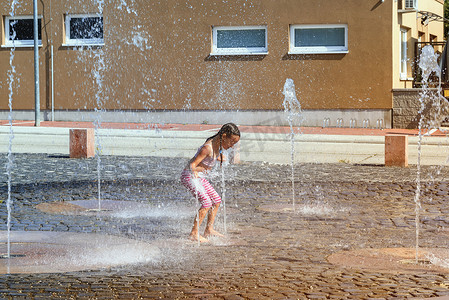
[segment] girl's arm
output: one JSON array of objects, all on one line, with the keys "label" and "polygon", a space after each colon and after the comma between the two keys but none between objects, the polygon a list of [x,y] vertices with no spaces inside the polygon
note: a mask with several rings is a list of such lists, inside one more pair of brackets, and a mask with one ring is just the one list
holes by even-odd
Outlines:
[{"label": "girl's arm", "polygon": [[197,156],[195,157],[191,160],[189,165],[192,172],[195,178],[199,177],[198,176],[198,172],[204,172],[208,170],[204,167],[199,165],[203,160],[205,158],[210,155],[210,151],[209,147],[203,146]]}]

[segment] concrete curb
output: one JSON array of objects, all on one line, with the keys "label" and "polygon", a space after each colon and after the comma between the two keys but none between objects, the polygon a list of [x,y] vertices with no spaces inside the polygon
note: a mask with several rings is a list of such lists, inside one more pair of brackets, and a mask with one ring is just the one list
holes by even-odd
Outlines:
[{"label": "concrete curb", "polygon": [[[136,156],[177,157],[190,158],[211,133],[207,131],[134,130],[119,129],[99,129],[96,134],[96,146],[101,155]],[[385,136],[301,134],[295,136],[294,149],[294,161],[298,163],[340,163],[363,164],[384,164],[385,155],[384,150]],[[13,127],[12,153],[41,153],[69,155],[69,128],[51,127]],[[288,164],[291,160],[291,141],[288,134],[272,133],[245,133],[240,143],[240,155],[241,161],[262,161],[272,163]],[[422,144],[422,153],[421,164],[426,165],[447,165],[447,159],[449,155],[449,142],[446,137],[424,136]],[[417,164],[418,137],[410,136],[408,150],[410,164]],[[9,141],[9,127],[0,127],[0,153],[7,153]]]}]

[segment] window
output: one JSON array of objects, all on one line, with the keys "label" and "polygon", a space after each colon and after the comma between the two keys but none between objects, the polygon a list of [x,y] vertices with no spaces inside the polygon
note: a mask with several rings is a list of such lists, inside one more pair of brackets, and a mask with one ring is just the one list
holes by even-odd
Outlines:
[{"label": "window", "polygon": [[430,42],[432,43],[436,43],[437,41],[437,36],[430,34],[429,37]]},{"label": "window", "polygon": [[420,31],[418,31],[418,43],[422,43],[425,42],[425,33]]},{"label": "window", "polygon": [[71,46],[96,45],[104,45],[103,28],[103,16],[96,14],[90,15],[65,15],[65,45]]},{"label": "window", "polygon": [[238,27],[226,26],[217,26],[213,27],[212,38],[212,55],[243,55],[266,54],[268,53],[267,42],[267,26],[242,26]]},{"label": "window", "polygon": [[[13,17],[7,16],[5,19],[5,46],[10,47],[14,46],[19,47],[34,47],[34,21],[33,16],[17,16]],[[38,16],[38,43],[41,47],[42,43],[41,22],[42,16]]]},{"label": "window", "polygon": [[419,0],[405,0],[405,8],[408,9],[417,9],[417,1]]},{"label": "window", "polygon": [[400,79],[402,80],[406,80],[407,78],[407,60],[408,62],[407,53],[407,30],[405,29],[401,29],[400,48]]},{"label": "window", "polygon": [[423,32],[418,31],[418,37],[416,45],[417,49],[422,49],[424,45],[423,46],[425,39],[425,33]]},{"label": "window", "polygon": [[315,54],[338,53],[348,53],[348,29],[346,24],[337,24],[335,25],[290,25],[290,47],[289,54]]}]

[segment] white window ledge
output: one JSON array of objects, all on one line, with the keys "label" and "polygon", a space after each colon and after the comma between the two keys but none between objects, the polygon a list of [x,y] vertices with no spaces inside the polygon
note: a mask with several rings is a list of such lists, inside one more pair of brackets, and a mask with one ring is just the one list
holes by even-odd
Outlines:
[{"label": "white window ledge", "polygon": [[350,52],[347,50],[343,50],[345,51],[319,51],[315,52],[309,51],[289,51],[288,54],[291,55],[309,54],[346,54]]},{"label": "white window ledge", "polygon": [[60,46],[65,47],[102,47],[106,45],[103,43],[94,43],[90,44],[82,43],[83,44],[79,43],[81,44],[63,44]]},{"label": "white window ledge", "polygon": [[[8,44],[6,45],[1,45],[1,48],[14,48],[12,47],[17,48],[34,48],[34,45],[15,45],[13,46],[12,44]],[[42,48],[43,47],[41,43],[39,43],[38,46],[38,48]]]},{"label": "white window ledge", "polygon": [[399,15],[400,14],[402,13],[419,12],[419,10],[415,8],[407,8],[409,9],[404,9],[398,10]]},{"label": "white window ledge", "polygon": [[267,55],[270,53],[266,52],[261,52],[245,53],[227,52],[223,52],[221,53],[210,53],[210,56],[239,56],[256,55]]}]

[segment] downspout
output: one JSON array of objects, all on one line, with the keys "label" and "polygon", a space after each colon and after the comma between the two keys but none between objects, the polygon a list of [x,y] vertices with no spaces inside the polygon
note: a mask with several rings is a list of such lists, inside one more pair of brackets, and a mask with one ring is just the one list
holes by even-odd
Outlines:
[{"label": "downspout", "polygon": [[51,36],[50,39],[51,47],[50,45],[51,55],[51,110],[51,121],[54,122],[55,118],[54,113],[55,115],[54,106],[54,72],[53,45],[53,37],[52,24],[53,20],[52,15],[52,1],[50,0],[50,32]]},{"label": "downspout", "polygon": [[34,68],[35,90],[35,126],[40,126],[40,110],[39,87],[39,69],[38,36],[38,27],[37,0],[33,0],[33,8],[34,30]]},{"label": "downspout", "polygon": [[51,116],[51,120],[53,123],[55,119],[54,116],[54,75],[53,58],[53,44],[51,44],[51,105],[52,109]]}]

